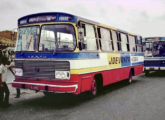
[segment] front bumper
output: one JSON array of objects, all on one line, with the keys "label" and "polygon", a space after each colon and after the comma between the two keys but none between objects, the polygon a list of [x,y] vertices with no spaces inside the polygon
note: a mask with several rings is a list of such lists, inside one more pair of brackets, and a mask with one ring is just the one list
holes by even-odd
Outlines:
[{"label": "front bumper", "polygon": [[16,82],[16,81],[12,83],[12,86],[18,88],[28,89],[40,91],[50,92],[61,93],[76,93],[78,88],[78,84],[74,83],[74,84],[69,85],[65,84],[65,85],[60,84],[62,85],[57,84],[59,85],[55,84],[52,84],[38,83],[20,82]]},{"label": "front bumper", "polygon": [[153,71],[165,70],[165,67],[144,67],[144,70]]}]

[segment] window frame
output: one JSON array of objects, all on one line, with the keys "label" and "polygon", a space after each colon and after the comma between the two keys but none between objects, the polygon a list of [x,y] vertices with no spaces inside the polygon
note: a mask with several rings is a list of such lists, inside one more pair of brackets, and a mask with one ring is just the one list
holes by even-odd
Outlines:
[{"label": "window frame", "polygon": [[[95,38],[96,44],[96,50],[90,50],[84,49],[80,50],[80,47],[78,43],[77,47],[78,48],[80,52],[87,52],[94,51],[94,52],[99,50],[98,38],[97,33],[96,25],[91,23],[86,22],[81,20],[79,20],[77,25],[78,27],[77,28],[77,32],[79,28],[83,28],[82,25],[82,24],[86,24],[91,25],[93,26]],[[84,37],[86,36],[87,30],[86,32],[86,27],[84,27]],[[78,33],[78,40],[77,40],[79,44],[80,41],[79,36],[79,35]]]},{"label": "window frame", "polygon": [[[39,36],[38,36],[38,41],[36,42],[36,50],[33,50],[33,51],[27,51],[27,50],[23,51],[22,49],[21,51],[17,51],[17,47],[15,47],[15,52],[30,52],[31,53],[31,52],[36,52],[36,51],[39,51],[40,35],[41,34],[41,26],[39,25],[20,26],[18,27],[18,32],[20,28],[34,27],[34,26],[38,26],[39,27]],[[16,46],[17,46],[18,43],[18,37],[17,37],[17,40],[16,40]],[[18,35],[17,35],[18,36]]]},{"label": "window frame", "polygon": [[[114,52],[118,52],[119,50],[118,50],[118,35],[116,30],[111,30],[112,40],[113,40],[113,50]],[[115,35],[116,40],[114,41],[114,35]],[[116,50],[115,50],[115,45],[116,45]],[[113,34],[115,34],[113,35]]]},{"label": "window frame", "polygon": [[[137,36],[128,34],[129,41],[130,47],[130,52],[133,53],[137,52],[136,47],[136,37]],[[133,42],[130,40],[135,40],[134,41],[134,47],[132,44]],[[132,50],[133,46],[135,50]],[[130,38],[131,36],[131,39]],[[132,38],[133,38],[134,39],[132,39]]]},{"label": "window frame", "polygon": [[[114,50],[114,48],[112,36],[111,29],[100,26],[98,26],[97,29],[98,34],[98,38],[100,46],[101,51],[106,52],[113,52]],[[110,39],[109,43],[112,43],[110,44],[112,45],[108,47],[110,48],[111,47],[111,49],[113,50],[103,50],[102,48],[102,44],[101,40],[102,42],[101,38],[102,40],[101,35],[101,29],[104,29],[108,31],[110,36],[109,41]],[[103,41],[105,41],[104,39]]]},{"label": "window frame", "polygon": [[76,33],[76,29],[74,25],[69,23],[59,23],[61,24],[56,23],[52,24],[54,23],[50,24],[42,24],[40,27],[40,32],[38,46],[38,52],[47,53],[52,53],[52,51],[40,51],[39,49],[41,38],[41,31],[43,26],[46,25],[71,25],[73,27],[75,39],[75,45],[73,50],[68,50],[58,51],[54,50],[57,52],[61,52],[59,53],[66,52],[71,52],[75,51],[75,50],[77,47],[77,40]]},{"label": "window frame", "polygon": [[[120,36],[121,46],[121,51],[124,52],[129,52],[129,47],[128,34],[127,33],[119,32]],[[121,36],[121,35],[125,35],[126,41],[124,43]],[[126,50],[127,51],[123,51],[123,44],[125,44]]]}]

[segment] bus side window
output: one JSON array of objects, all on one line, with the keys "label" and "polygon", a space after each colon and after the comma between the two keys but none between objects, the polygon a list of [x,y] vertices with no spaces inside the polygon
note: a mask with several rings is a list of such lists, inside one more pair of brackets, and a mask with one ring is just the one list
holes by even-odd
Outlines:
[{"label": "bus side window", "polygon": [[116,31],[112,30],[111,30],[113,42],[113,45],[114,51],[118,51],[117,40],[117,36]]},{"label": "bus side window", "polygon": [[130,48],[130,52],[136,52],[135,37],[136,36],[129,35],[128,38],[129,38]]},{"label": "bus side window", "polygon": [[79,43],[79,49],[81,50],[85,49],[83,50],[97,50],[97,46],[96,37],[95,30],[93,25],[87,24],[82,23],[80,29],[83,29],[84,31],[84,39],[80,41],[81,43],[81,47]]},{"label": "bus side window", "polygon": [[99,34],[98,32],[99,36],[99,37],[101,48],[103,51],[112,51],[113,49],[112,43],[111,34],[109,30],[104,28],[98,28],[99,30],[98,29]]},{"label": "bus side window", "polygon": [[121,48],[123,52],[127,52],[128,51],[128,47],[129,43],[128,45],[127,35],[123,33],[120,33],[121,43]]}]

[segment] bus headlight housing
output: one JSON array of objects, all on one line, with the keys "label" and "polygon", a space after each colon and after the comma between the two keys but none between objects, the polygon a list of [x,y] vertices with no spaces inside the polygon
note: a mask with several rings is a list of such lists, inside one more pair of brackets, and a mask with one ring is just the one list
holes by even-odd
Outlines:
[{"label": "bus headlight housing", "polygon": [[63,80],[61,79],[67,80],[65,79],[69,80],[70,78],[70,72],[68,71],[55,71],[55,79],[58,79]]},{"label": "bus headlight housing", "polygon": [[23,70],[20,68],[14,68],[13,70],[16,76],[23,76]]}]

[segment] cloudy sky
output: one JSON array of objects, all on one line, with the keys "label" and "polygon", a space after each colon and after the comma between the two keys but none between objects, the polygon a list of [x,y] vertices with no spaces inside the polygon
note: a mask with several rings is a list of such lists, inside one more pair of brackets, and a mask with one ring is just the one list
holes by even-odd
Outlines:
[{"label": "cloudy sky", "polygon": [[165,0],[1,0],[0,5],[0,31],[3,30],[11,30],[17,27],[17,20],[18,18],[29,14],[41,12],[47,12],[51,11],[51,12],[55,11],[71,13],[76,15],[90,19],[108,25],[128,31],[137,34],[139,34],[145,37],[148,36],[165,36]]}]

